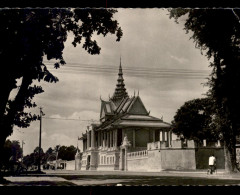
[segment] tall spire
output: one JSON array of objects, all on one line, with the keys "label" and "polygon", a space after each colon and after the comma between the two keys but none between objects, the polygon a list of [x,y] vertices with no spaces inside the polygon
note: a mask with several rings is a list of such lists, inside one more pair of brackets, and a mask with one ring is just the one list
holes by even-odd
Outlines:
[{"label": "tall spire", "polygon": [[124,82],[122,69],[121,62],[121,56],[120,58],[120,63],[118,77],[116,86],[115,91],[111,99],[117,104],[120,103],[120,102],[123,98],[128,97],[128,92],[127,94]]}]

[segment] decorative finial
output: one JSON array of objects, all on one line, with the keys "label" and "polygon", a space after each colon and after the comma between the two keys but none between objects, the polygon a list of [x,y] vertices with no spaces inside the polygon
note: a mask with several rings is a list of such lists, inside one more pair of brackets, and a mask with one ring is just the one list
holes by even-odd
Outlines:
[{"label": "decorative finial", "polygon": [[138,95],[136,96],[139,96],[139,89],[138,91]]},{"label": "decorative finial", "polygon": [[121,57],[120,55],[120,60],[119,73],[123,74],[122,73],[122,69],[121,62]]},{"label": "decorative finial", "polygon": [[135,89],[134,91],[134,98],[135,96]]},{"label": "decorative finial", "polygon": [[162,114],[161,120],[163,120],[163,116]]},{"label": "decorative finial", "polygon": [[100,100],[102,100],[101,95],[100,96]]}]

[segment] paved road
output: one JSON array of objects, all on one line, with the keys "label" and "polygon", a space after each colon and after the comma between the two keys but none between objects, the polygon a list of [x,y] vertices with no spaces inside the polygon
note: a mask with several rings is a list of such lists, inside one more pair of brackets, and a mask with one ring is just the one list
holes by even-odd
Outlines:
[{"label": "paved road", "polygon": [[134,172],[112,171],[70,171],[59,170],[55,171],[45,171],[45,174],[33,174],[25,176],[15,177],[4,177],[11,183],[3,185],[14,186],[24,186],[28,185],[47,186],[160,186],[200,186],[224,186],[222,185],[240,186],[240,173],[231,175],[224,173],[224,171],[220,170],[216,174],[212,175],[207,175],[205,171],[173,171],[151,172]]}]

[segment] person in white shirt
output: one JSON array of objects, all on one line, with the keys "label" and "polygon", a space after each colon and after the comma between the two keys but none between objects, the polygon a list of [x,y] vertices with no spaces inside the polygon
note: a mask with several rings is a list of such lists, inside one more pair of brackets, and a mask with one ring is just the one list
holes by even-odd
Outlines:
[{"label": "person in white shirt", "polygon": [[211,174],[215,171],[216,165],[216,159],[214,155],[212,154],[209,158],[209,162],[210,174]]}]

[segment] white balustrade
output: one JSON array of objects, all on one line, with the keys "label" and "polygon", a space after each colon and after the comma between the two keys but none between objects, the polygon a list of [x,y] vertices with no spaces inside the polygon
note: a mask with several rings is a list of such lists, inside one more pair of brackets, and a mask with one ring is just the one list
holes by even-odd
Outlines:
[{"label": "white balustrade", "polygon": [[129,159],[138,158],[143,158],[148,156],[148,151],[147,150],[143,150],[141,151],[131,152],[127,153],[127,155]]}]

